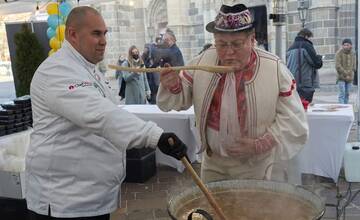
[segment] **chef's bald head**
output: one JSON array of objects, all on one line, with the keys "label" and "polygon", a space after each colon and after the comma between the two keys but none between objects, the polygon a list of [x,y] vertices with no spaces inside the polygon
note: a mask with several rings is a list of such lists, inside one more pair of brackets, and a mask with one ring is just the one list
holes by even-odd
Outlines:
[{"label": "chef's bald head", "polygon": [[85,6],[77,7],[72,10],[69,15],[66,24],[66,33],[65,38],[72,46],[76,50],[89,62],[95,64],[99,62],[104,58],[104,54],[106,45],[106,34],[108,31],[104,21],[102,17],[99,12],[92,8]]},{"label": "chef's bald head", "polygon": [[81,7],[76,7],[73,9],[71,11],[67,18],[66,24],[66,28],[71,27],[76,28],[74,29],[79,29],[83,26],[86,21],[86,18],[88,14],[91,14],[96,15],[101,17],[101,14],[95,9],[91,7],[87,6],[79,6]]}]

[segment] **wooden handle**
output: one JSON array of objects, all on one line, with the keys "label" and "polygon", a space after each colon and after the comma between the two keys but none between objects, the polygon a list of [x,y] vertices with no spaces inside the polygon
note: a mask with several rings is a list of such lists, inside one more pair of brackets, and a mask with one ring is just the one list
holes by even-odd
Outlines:
[{"label": "wooden handle", "polygon": [[[204,194],[207,199],[212,207],[214,208],[215,212],[220,218],[222,220],[226,220],[226,218],[223,212],[212,195],[211,194],[205,185],[199,177],[186,158],[187,157],[182,157],[181,160],[184,165],[190,173],[194,181],[198,186]],[[174,141],[173,138],[169,138],[168,141],[168,143],[172,146],[174,145]]]},{"label": "wooden handle", "polygon": [[200,70],[209,72],[214,73],[223,73],[234,72],[234,67],[228,66],[180,66],[156,68],[134,68],[121,66],[115,65],[108,65],[109,68],[121,71],[136,72],[140,73],[151,72],[160,72],[164,70],[172,70],[176,71],[185,70]]},{"label": "wooden handle", "polygon": [[222,220],[226,220],[226,218],[222,210],[217,203],[214,198],[205,185],[201,180],[191,165],[185,157],[184,157],[180,159],[182,161],[184,165],[190,173],[193,179],[198,186],[202,191],[212,207],[213,207],[216,213],[220,218]]}]

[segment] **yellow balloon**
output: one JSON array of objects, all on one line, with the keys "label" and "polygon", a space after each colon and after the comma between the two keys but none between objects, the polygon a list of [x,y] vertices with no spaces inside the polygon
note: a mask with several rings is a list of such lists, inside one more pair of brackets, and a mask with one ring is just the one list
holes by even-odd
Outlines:
[{"label": "yellow balloon", "polygon": [[63,41],[65,37],[65,26],[66,25],[63,24],[59,25],[56,29],[56,37],[59,41]]},{"label": "yellow balloon", "polygon": [[49,44],[51,48],[56,50],[60,48],[61,47],[61,43],[56,37],[52,37],[49,42]]},{"label": "yellow balloon", "polygon": [[51,49],[48,54],[48,56],[50,56],[56,52],[58,50],[52,49]]},{"label": "yellow balloon", "polygon": [[56,2],[52,2],[48,4],[46,9],[47,9],[48,14],[51,15],[58,15],[59,13],[59,7],[58,9],[59,4]]}]

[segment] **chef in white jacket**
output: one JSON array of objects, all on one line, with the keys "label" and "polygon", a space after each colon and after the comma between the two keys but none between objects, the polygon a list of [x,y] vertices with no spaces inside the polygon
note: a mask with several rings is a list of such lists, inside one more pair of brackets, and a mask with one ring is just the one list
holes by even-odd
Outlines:
[{"label": "chef in white jacket", "polygon": [[[61,49],[45,60],[36,71],[31,84],[31,92],[33,116],[33,131],[31,135],[31,141],[26,158],[26,198],[29,211],[28,219],[55,219],[59,218],[76,219],[109,220],[109,214],[119,206],[120,186],[125,176],[125,157],[127,148],[144,146],[153,147],[159,146],[161,151],[178,159],[186,155],[186,146],[172,133],[164,133],[162,129],[152,122],[145,122],[133,115],[117,107],[117,101],[104,81],[104,76],[96,69],[96,63],[100,62],[104,56],[106,41],[105,35],[107,31],[105,24],[101,16],[95,9],[85,6],[73,8],[67,19],[66,26],[66,38]],[[169,144],[169,138],[175,139],[175,144]]]}]

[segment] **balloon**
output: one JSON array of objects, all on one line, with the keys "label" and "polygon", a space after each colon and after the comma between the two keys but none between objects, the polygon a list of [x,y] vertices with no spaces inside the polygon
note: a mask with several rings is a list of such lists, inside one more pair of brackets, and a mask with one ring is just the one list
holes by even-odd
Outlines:
[{"label": "balloon", "polygon": [[51,48],[56,50],[60,48],[61,47],[61,43],[56,37],[52,37],[49,42],[49,44]]},{"label": "balloon", "polygon": [[47,30],[47,37],[50,39],[55,36],[56,32],[53,28],[49,27]]},{"label": "balloon", "polygon": [[48,14],[51,15],[55,15],[59,14],[59,7],[58,3],[54,2],[52,2],[48,4],[46,9],[47,9]]},{"label": "balloon", "polygon": [[50,56],[58,50],[52,49],[48,52],[48,56]]},{"label": "balloon", "polygon": [[71,9],[71,6],[68,2],[64,2],[60,4],[59,9],[59,10],[61,14],[62,15],[66,17],[70,13]]},{"label": "balloon", "polygon": [[63,41],[65,37],[65,26],[66,25],[63,24],[59,25],[56,29],[56,38],[61,41]]},{"label": "balloon", "polygon": [[52,29],[56,30],[56,27],[61,24],[63,24],[63,22],[58,15],[50,15],[47,20],[49,27],[54,28]]}]

